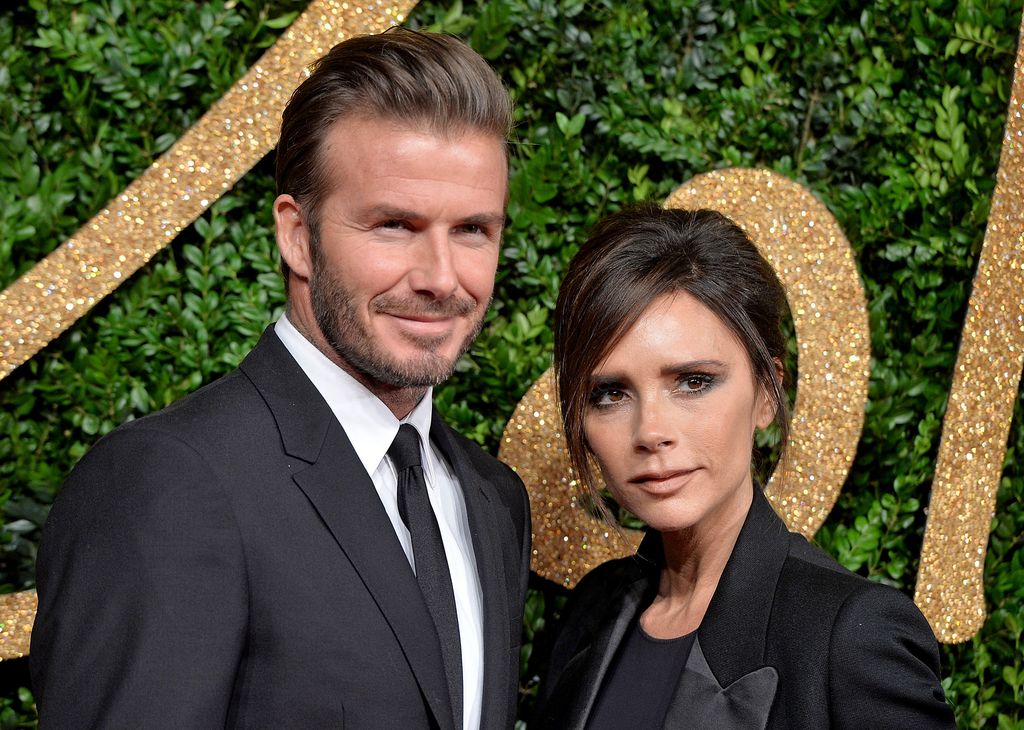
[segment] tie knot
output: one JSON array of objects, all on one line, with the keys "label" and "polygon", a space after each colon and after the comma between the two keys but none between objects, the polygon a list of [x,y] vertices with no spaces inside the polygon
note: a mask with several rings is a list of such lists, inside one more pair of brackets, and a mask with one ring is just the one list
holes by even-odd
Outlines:
[{"label": "tie knot", "polygon": [[387,455],[391,458],[397,472],[401,472],[411,467],[421,465],[419,436],[415,428],[409,424],[402,424],[393,442],[388,450]]}]

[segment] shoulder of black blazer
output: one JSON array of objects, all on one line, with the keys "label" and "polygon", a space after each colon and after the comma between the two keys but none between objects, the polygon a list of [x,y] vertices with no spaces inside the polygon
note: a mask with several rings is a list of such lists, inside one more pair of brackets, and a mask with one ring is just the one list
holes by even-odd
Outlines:
[{"label": "shoulder of black blazer", "polygon": [[[331,410],[270,326],[238,368],[156,413],[125,424],[100,441],[127,441],[124,437],[133,434],[144,439],[146,433],[180,442],[184,448],[193,448],[198,456],[210,455],[210,467],[236,472],[245,466],[254,450],[271,440],[281,440],[284,453],[309,464],[317,460],[335,420]],[[439,440],[451,461],[466,460],[470,471],[484,478],[477,483],[510,519],[519,551],[515,584],[522,583],[524,594],[529,565],[530,511],[525,488],[515,472],[473,442],[449,427],[435,409],[432,420],[432,438]]]},{"label": "shoulder of black blazer", "polygon": [[[833,712],[856,718],[876,718],[872,727],[900,727],[873,714],[871,693],[903,684],[914,685],[906,691],[890,692],[894,703],[879,703],[887,715],[899,714],[898,706],[910,702],[912,718],[929,718],[925,727],[953,727],[951,712],[944,701],[938,677],[938,654],[934,637],[917,608],[901,592],[852,574],[799,535],[790,533],[758,489],[753,504],[699,631],[693,664],[704,663],[718,686],[724,689],[768,666],[777,670],[777,689],[763,688],[771,702],[771,712],[758,715],[770,727],[808,727],[836,724]],[[587,676],[589,682],[600,682],[618,644],[594,647],[615,632],[607,630],[625,617],[631,622],[653,597],[662,561],[659,535],[650,532],[636,555],[603,564],[583,578],[570,597],[538,702],[540,727],[555,727],[546,720],[556,716],[563,727],[584,727],[579,718],[568,718],[550,709],[557,707],[589,711],[591,701],[580,703],[564,694],[578,691],[571,679]],[[882,677],[872,666],[898,672],[901,676]]]}]

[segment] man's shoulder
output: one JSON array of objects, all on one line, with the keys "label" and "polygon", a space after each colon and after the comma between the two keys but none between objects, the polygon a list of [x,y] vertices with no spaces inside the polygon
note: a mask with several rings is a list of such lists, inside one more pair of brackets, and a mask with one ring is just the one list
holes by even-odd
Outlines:
[{"label": "man's shoulder", "polygon": [[186,428],[217,418],[235,418],[239,410],[250,408],[259,400],[258,392],[246,376],[240,370],[235,369],[183,397],[154,413],[124,424],[121,428],[179,429]]},{"label": "man's shoulder", "polygon": [[[154,413],[124,423],[99,440],[79,463],[76,472],[91,464],[125,461],[124,468],[160,465],[183,468],[194,459],[202,459],[205,455],[217,453],[226,456],[233,443],[251,442],[263,422],[272,423],[272,418],[259,416],[262,402],[257,391],[243,374],[235,370]],[[177,454],[177,461],[168,462],[167,454]]]}]

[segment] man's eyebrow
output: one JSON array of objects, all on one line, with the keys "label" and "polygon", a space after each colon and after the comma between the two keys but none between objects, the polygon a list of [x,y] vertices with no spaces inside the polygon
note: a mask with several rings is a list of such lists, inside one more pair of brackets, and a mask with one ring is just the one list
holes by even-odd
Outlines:
[{"label": "man's eyebrow", "polygon": [[469,216],[463,219],[460,223],[465,224],[477,225],[485,227],[492,226],[503,227],[507,221],[507,215],[503,212],[498,213],[482,213]]},{"label": "man's eyebrow", "polygon": [[[364,216],[374,218],[415,221],[425,219],[425,215],[415,211],[385,206],[373,206],[368,208],[363,212]],[[470,215],[459,220],[459,224],[464,225],[468,224],[473,225],[503,227],[507,221],[507,216],[504,210],[499,212],[484,212]]]},{"label": "man's eyebrow", "polygon": [[402,220],[417,220],[423,218],[423,215],[414,211],[384,206],[371,206],[363,211],[363,215],[369,217]]}]

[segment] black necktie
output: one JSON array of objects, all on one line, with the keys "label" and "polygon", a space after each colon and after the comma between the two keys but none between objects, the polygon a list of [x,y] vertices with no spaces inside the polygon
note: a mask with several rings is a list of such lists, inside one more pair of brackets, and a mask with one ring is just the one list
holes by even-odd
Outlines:
[{"label": "black necktie", "polygon": [[462,673],[461,646],[456,606],[448,564],[438,524],[429,500],[420,457],[420,441],[417,431],[409,424],[402,424],[388,452],[397,473],[399,512],[411,535],[416,576],[422,593],[435,624],[440,643],[456,728],[462,728]]}]

